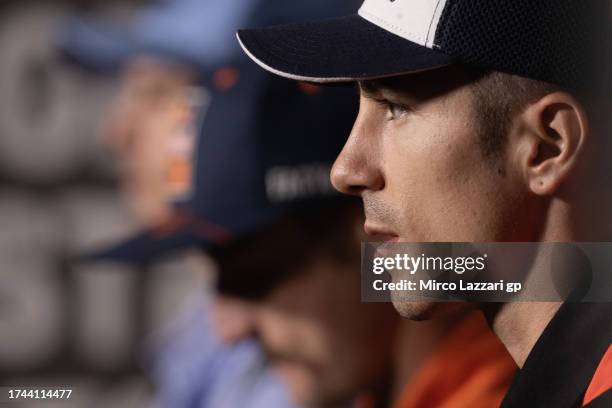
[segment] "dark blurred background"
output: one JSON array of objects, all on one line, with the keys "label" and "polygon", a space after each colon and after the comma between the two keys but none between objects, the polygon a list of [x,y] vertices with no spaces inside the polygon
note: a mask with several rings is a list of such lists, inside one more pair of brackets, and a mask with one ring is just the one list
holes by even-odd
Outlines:
[{"label": "dark blurred background", "polygon": [[[150,405],[152,389],[143,372],[140,349],[146,336],[164,325],[178,310],[186,295],[204,283],[194,274],[185,273],[187,258],[165,261],[147,273],[135,268],[113,265],[79,265],[69,261],[74,254],[112,242],[136,229],[135,220],[118,191],[118,174],[115,156],[101,146],[99,124],[117,90],[117,79],[94,74],[62,62],[58,57],[54,42],[62,18],[75,11],[94,11],[103,15],[128,15],[138,2],[133,0],[5,1],[0,4],[0,384],[69,385],[78,390],[79,399],[60,406],[115,407],[141,407]],[[18,407],[39,406],[19,402]]]}]

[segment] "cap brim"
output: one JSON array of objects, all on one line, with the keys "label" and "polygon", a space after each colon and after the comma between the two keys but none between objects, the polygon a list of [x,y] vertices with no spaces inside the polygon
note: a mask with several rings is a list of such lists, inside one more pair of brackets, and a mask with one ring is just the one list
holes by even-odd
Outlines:
[{"label": "cap brim", "polygon": [[231,240],[232,234],[229,230],[206,220],[193,218],[179,212],[157,226],[143,230],[118,244],[96,251],[84,254],[79,259],[84,262],[101,261],[105,260],[132,263],[148,263],[181,250],[185,250],[192,247],[210,248],[224,245]]},{"label": "cap brim", "polygon": [[119,243],[99,250],[83,254],[76,260],[83,262],[110,261],[133,263],[149,263],[182,250],[196,247],[204,249],[210,249],[223,247],[229,244],[239,237],[245,236],[273,223],[282,217],[286,212],[272,209],[255,214],[245,213],[237,216],[231,211],[224,212],[225,216],[230,217],[223,224],[206,219],[192,217],[189,213],[177,212],[163,222],[154,227],[143,230],[131,237]]},{"label": "cap brim", "polygon": [[404,39],[381,28],[358,15],[354,15],[308,23],[291,24],[259,29],[240,30],[237,34],[240,44],[249,57],[265,69],[277,75],[296,80],[321,83],[342,82],[381,78],[425,71],[449,65],[454,62],[452,57]]},{"label": "cap brim", "polygon": [[85,262],[100,261],[113,261],[131,263],[145,263],[152,262],[159,258],[184,249],[194,246],[196,239],[188,228],[173,232],[171,235],[163,236],[157,232],[152,230],[143,231],[121,243],[95,252],[84,255],[81,260]]}]

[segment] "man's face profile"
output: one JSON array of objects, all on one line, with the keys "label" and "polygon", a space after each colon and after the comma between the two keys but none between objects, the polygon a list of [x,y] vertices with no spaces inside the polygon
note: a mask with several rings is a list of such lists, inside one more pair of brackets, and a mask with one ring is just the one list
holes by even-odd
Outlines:
[{"label": "man's face profile", "polygon": [[[477,95],[471,86],[478,77],[459,67],[450,67],[428,72],[377,81],[360,82],[360,111],[352,132],[332,171],[332,183],[342,192],[362,196],[366,218],[365,229],[371,240],[398,242],[501,242],[538,241],[541,223],[537,218],[544,210],[547,191],[537,189],[547,184],[533,169],[560,153],[551,137],[551,146],[540,146],[540,121],[545,119],[544,115],[529,117],[522,111],[510,116],[507,125],[500,131],[493,116],[483,115],[479,110]],[[444,305],[395,302],[395,306],[404,317],[423,319]],[[492,151],[485,141],[501,137],[503,141]],[[547,182],[560,177],[557,170],[552,170]],[[552,109],[546,115],[557,115],[557,111]]]}]

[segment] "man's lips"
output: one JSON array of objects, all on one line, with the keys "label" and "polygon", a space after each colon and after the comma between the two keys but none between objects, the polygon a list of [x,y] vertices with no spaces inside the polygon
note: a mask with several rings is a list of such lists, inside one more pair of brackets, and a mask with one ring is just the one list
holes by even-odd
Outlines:
[{"label": "man's lips", "polygon": [[383,242],[387,243],[388,242],[399,242],[399,236],[393,232],[388,229],[381,226],[370,224],[366,222],[364,228],[366,235],[374,241]]}]

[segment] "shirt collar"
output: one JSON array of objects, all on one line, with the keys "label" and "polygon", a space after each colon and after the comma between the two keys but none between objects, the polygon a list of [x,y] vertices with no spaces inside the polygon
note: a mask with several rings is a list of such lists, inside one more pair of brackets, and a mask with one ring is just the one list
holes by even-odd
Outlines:
[{"label": "shirt collar", "polygon": [[546,328],[529,355],[522,369],[518,371],[502,404],[502,408],[533,406],[568,407],[580,407],[582,397],[602,357],[612,341],[612,303],[564,303]]}]

